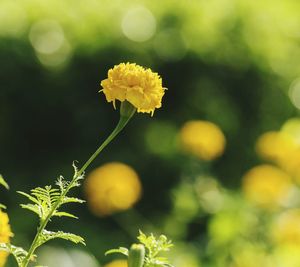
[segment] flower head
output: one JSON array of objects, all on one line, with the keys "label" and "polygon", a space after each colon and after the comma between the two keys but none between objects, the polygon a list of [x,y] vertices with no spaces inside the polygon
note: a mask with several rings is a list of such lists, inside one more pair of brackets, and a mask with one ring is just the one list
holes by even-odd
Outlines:
[{"label": "flower head", "polygon": [[162,78],[156,73],[151,71],[151,69],[146,69],[134,63],[121,63],[108,71],[108,78],[101,82],[102,90],[108,102],[113,102],[115,108],[115,101],[118,100],[122,102],[127,101],[131,103],[137,110],[137,112],[151,113],[153,115],[155,109],[161,107],[161,102],[165,89],[162,85]]},{"label": "flower head", "polygon": [[[8,215],[0,209],[0,243],[7,243],[10,241],[10,237],[13,235],[10,228]],[[0,267],[3,267],[5,264],[8,253],[3,251],[0,251]]]},{"label": "flower head", "polygon": [[182,148],[187,152],[188,152],[203,160],[212,160],[218,157],[223,153],[225,146],[226,141],[224,135],[218,126],[212,123],[207,121],[196,120],[194,121],[189,121],[184,124],[180,131],[180,140]]},{"label": "flower head", "polygon": [[85,182],[85,191],[87,199],[87,203],[90,209],[95,215],[104,216],[120,211],[128,209],[134,205],[139,199],[141,195],[141,184],[137,173],[129,166],[122,163],[114,162],[112,163],[107,163],[91,172]]}]

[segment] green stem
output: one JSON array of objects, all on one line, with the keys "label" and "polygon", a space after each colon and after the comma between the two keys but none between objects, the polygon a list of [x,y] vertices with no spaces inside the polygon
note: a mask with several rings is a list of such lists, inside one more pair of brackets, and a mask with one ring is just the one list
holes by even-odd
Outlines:
[{"label": "green stem", "polygon": [[[21,267],[27,267],[35,251],[38,246],[38,242],[41,234],[47,225],[50,219],[61,204],[64,198],[70,190],[87,168],[99,154],[121,131],[126,125],[134,113],[134,110],[130,116],[122,116],[122,113],[119,121],[116,127],[113,131],[107,138],[99,147],[95,152],[86,162],[83,166],[73,177],[73,178],[54,205],[47,216],[40,224],[37,230],[37,232],[29,250],[27,255],[24,259],[22,263]],[[122,104],[121,107],[122,110]]]}]

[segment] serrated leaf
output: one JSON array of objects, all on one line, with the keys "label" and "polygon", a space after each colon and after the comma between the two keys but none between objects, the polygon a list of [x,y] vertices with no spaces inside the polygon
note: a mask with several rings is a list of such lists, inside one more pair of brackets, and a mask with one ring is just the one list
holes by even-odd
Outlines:
[{"label": "serrated leaf", "polygon": [[107,255],[115,253],[120,253],[126,256],[130,255],[129,254],[129,250],[127,248],[123,247],[119,247],[118,249],[112,249],[105,252],[105,255]]},{"label": "serrated leaf", "polygon": [[84,200],[73,197],[64,197],[62,201],[63,204],[70,203],[83,203],[86,201]]},{"label": "serrated leaf", "polygon": [[65,180],[63,176],[61,176],[57,179],[56,184],[57,185],[59,186],[61,192],[63,192],[68,185],[69,183]]},{"label": "serrated leaf", "polygon": [[58,238],[67,240],[77,244],[78,243],[85,245],[84,239],[80,236],[70,233],[68,233],[61,231],[54,232],[46,230],[43,230],[38,241],[38,246],[40,246],[45,243],[51,240]]},{"label": "serrated leaf", "polygon": [[78,219],[78,217],[70,213],[66,212],[63,212],[57,211],[55,212],[54,212],[53,216],[61,217],[65,216],[63,217],[68,217],[76,219]]},{"label": "serrated leaf", "polygon": [[2,175],[0,173],[0,185],[4,186],[7,190],[9,189],[9,185],[7,183],[4,179]]},{"label": "serrated leaf", "polygon": [[25,209],[29,210],[33,212],[39,216],[39,218],[42,218],[42,212],[39,205],[33,204],[20,204],[20,206],[24,209]]},{"label": "serrated leaf", "polygon": [[40,203],[36,198],[27,193],[20,191],[18,191],[16,192],[26,197],[31,201],[39,205]]}]

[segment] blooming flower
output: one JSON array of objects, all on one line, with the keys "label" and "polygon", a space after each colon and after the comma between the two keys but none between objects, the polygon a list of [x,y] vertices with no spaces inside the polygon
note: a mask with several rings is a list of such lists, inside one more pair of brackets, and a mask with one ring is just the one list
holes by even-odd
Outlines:
[{"label": "blooming flower", "polygon": [[291,180],[290,176],[280,169],[274,166],[265,164],[254,167],[251,169],[244,175],[242,187],[244,192],[247,199],[256,204],[264,208],[275,208],[281,205],[283,201],[288,195],[292,186]]},{"label": "blooming flower", "polygon": [[223,153],[225,146],[226,141],[224,135],[218,126],[212,123],[207,121],[196,120],[194,121],[189,121],[184,124],[180,131],[180,142],[182,147],[185,151],[190,153],[196,156],[201,159],[206,160],[212,160],[218,157]]},{"label": "blooming flower", "polygon": [[109,215],[116,212],[128,209],[134,205],[139,199],[141,195],[141,190],[142,190],[138,175],[132,168],[125,164],[116,162],[112,162],[104,165],[92,171],[85,181],[85,191],[87,199],[87,203],[90,209],[95,215],[102,216]]},{"label": "blooming flower", "polygon": [[[10,237],[12,237],[12,235],[11,228],[10,228],[8,215],[0,209],[0,243],[7,243],[10,241]],[[0,267],[3,267],[5,264],[8,253],[3,251],[0,251]]]},{"label": "blooming flower", "polygon": [[155,109],[161,107],[161,102],[165,89],[162,85],[162,78],[156,73],[151,71],[151,69],[146,69],[134,63],[121,63],[108,71],[108,78],[101,82],[102,90],[108,102],[113,102],[115,108],[115,101],[118,100],[122,102],[127,101],[131,103],[137,110],[139,112],[151,113],[152,116]]},{"label": "blooming flower", "polygon": [[104,267],[128,267],[127,260],[115,260],[110,263],[105,265]]}]

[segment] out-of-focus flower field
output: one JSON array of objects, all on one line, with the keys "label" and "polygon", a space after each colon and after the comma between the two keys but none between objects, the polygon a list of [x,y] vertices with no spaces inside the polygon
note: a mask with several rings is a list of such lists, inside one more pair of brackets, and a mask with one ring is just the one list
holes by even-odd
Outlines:
[{"label": "out-of-focus flower field", "polygon": [[[0,0],[0,172],[11,186],[9,191],[1,190],[0,200],[8,209],[0,212],[0,243],[11,239],[16,244],[28,246],[35,235],[37,220],[18,206],[24,200],[15,191],[29,191],[32,187],[49,185],[60,175],[71,177],[73,160],[81,164],[112,130],[119,116],[100,92],[100,81],[106,78],[108,69],[121,62],[134,62],[159,73],[166,88],[162,106],[152,115],[136,115],[124,130],[89,168],[82,186],[74,194],[87,201],[82,205],[69,205],[68,210],[79,215],[79,220],[53,220],[51,227],[80,234],[85,238],[87,246],[74,246],[62,241],[54,241],[37,251],[39,258],[37,265],[61,267],[127,267],[123,257],[103,256],[106,250],[119,246],[127,247],[135,241],[139,229],[146,233],[165,234],[176,244],[170,254],[170,262],[177,267],[300,267],[300,261],[300,45],[300,2],[293,0],[277,1],[227,0],[151,1],[90,0],[80,1],[56,0]],[[0,252],[0,267],[4,266],[6,255]],[[10,256],[5,266],[16,266]]]}]

